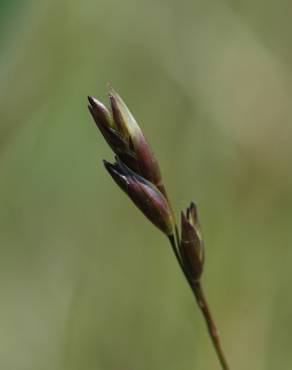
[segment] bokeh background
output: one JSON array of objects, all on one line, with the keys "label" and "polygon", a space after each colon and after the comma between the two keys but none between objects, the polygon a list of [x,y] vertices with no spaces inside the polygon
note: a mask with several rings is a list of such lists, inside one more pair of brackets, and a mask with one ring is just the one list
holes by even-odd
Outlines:
[{"label": "bokeh background", "polygon": [[291,226],[292,208],[292,178],[291,167],[292,145],[292,94],[291,1],[232,0],[158,1],[149,0],[97,1],[47,0],[41,1],[1,0],[0,7],[0,368],[4,370],[199,370],[220,369],[204,323],[164,236],[147,221],[115,185],[104,170],[100,160],[114,157],[97,131],[87,111],[86,95],[91,94],[106,102],[107,83],[113,85],[126,101],[148,137],[159,160],[168,189],[177,213],[193,199],[198,203],[206,244],[206,263],[203,283],[221,334],[225,351],[234,370],[287,370],[292,368]]}]

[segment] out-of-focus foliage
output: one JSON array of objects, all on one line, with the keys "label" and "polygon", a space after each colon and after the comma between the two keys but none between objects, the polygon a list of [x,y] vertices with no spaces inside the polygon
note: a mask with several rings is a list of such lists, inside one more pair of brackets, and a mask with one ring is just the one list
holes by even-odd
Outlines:
[{"label": "out-of-focus foliage", "polygon": [[291,282],[292,152],[292,93],[291,2],[284,0],[276,2],[199,0],[186,2],[142,0],[106,1],[0,1],[0,292],[0,368],[8,370],[82,370],[215,369],[219,368],[202,319],[165,238],[133,207],[113,183],[101,165],[101,158],[111,159],[112,155],[96,129],[86,109],[86,95],[91,94],[106,102],[107,83],[111,83],[124,98],[148,137],[158,158],[177,213],[193,199],[197,202],[206,243],[205,288],[221,334],[224,347],[233,370],[287,370],[292,368],[292,299],[289,294]]}]

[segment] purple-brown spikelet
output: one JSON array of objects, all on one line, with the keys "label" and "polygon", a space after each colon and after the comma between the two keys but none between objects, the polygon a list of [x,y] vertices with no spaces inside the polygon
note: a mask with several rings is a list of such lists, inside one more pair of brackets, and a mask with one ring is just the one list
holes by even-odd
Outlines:
[{"label": "purple-brown spikelet", "polygon": [[126,105],[118,94],[112,88],[109,93],[109,97],[111,106],[111,115],[105,106],[93,97],[88,97],[89,103],[89,109],[98,127],[108,143],[113,150],[127,166],[152,183],[166,196],[165,188],[162,183],[161,174],[159,167],[148,142],[136,121]]},{"label": "purple-brown spikelet", "polygon": [[191,203],[190,207],[187,208],[186,215],[181,211],[181,235],[180,252],[185,270],[189,277],[195,281],[200,278],[203,270],[204,260],[204,246],[201,234],[197,216],[197,212],[195,204]]},{"label": "purple-brown spikelet", "polygon": [[131,170],[120,161],[116,163],[112,164],[104,160],[105,167],[114,180],[119,186],[131,199],[134,203],[151,222],[164,233],[167,235],[173,235],[174,224],[171,210],[167,201],[162,193],[152,184]]}]

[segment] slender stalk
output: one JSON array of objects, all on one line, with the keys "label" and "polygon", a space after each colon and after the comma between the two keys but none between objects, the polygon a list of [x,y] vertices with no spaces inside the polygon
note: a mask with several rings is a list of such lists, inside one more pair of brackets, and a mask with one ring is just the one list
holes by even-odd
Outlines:
[{"label": "slender stalk", "polygon": [[230,370],[230,369],[223,351],[222,348],[218,331],[216,325],[212,316],[205,296],[203,292],[201,283],[200,281],[192,282],[184,268],[179,252],[177,245],[179,242],[178,235],[176,235],[177,239],[177,244],[176,239],[172,234],[169,238],[173,251],[178,262],[185,277],[188,282],[191,289],[193,293],[205,319],[209,334],[218,357],[220,363],[223,370]]},{"label": "slender stalk", "polygon": [[169,235],[171,236],[168,236],[171,246],[176,258],[183,273],[191,288],[193,290],[186,272],[183,266],[183,265],[179,252],[176,241],[175,240],[175,236],[173,235]]},{"label": "slender stalk", "polygon": [[200,280],[192,284],[194,294],[197,300],[198,305],[202,312],[205,319],[209,334],[211,338],[219,360],[223,370],[228,370],[230,369],[223,351],[220,340],[219,333],[217,329],[213,318],[210,311],[206,298],[202,289],[202,286]]}]

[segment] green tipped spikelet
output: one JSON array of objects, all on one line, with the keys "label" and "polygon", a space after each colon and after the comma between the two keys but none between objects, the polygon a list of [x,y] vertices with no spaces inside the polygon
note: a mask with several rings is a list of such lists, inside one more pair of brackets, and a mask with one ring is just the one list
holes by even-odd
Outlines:
[{"label": "green tipped spikelet", "polygon": [[117,92],[110,88],[109,96],[111,107],[111,114],[105,106],[93,97],[88,97],[89,103],[89,109],[98,127],[108,143],[113,150],[128,167],[155,185],[161,192],[165,194],[165,190],[162,181],[159,166],[147,141],[139,126],[131,113]]}]

